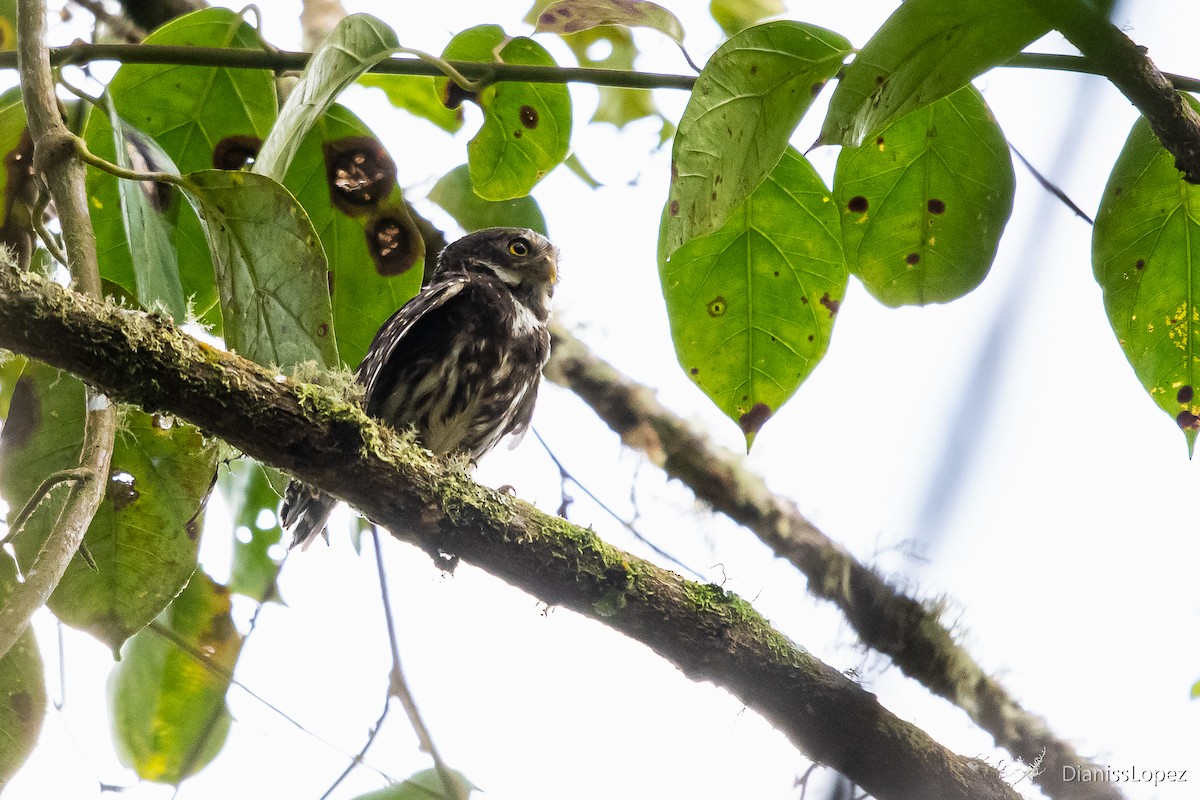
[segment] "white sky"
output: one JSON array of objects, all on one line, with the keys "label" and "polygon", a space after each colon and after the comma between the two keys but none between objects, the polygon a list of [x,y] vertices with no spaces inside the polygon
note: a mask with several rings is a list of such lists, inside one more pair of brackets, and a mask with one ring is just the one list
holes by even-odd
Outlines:
[{"label": "white sky", "polygon": [[[1200,673],[1195,572],[1200,556],[1194,512],[1197,473],[1175,424],[1145,395],[1110,332],[1090,269],[1090,229],[1050,197],[1018,166],[1017,204],[991,275],[979,290],[949,306],[888,311],[852,281],[828,356],[791,402],[764,429],[748,462],[833,537],[926,597],[944,597],[971,653],[1058,734],[1113,768],[1189,769],[1188,785],[1126,786],[1130,798],[1194,798],[1200,777],[1200,707],[1187,694]],[[466,564],[448,578],[409,545],[384,543],[408,678],[444,756],[496,800],[623,797],[796,798],[794,780],[809,764],[780,734],[722,690],[689,681],[646,648],[570,612],[545,606]],[[289,605],[268,607],[238,666],[238,679],[300,721],[314,736],[297,729],[236,688],[229,697],[237,723],[221,757],[180,790],[180,797],[319,796],[361,744],[383,701],[389,663],[372,558],[336,536],[332,548],[316,548],[289,561],[280,587]],[[587,128],[596,92],[575,86],[576,153],[606,187],[591,191],[562,169],[535,190],[564,261],[556,312],[600,352],[733,449],[741,435],[679,371],[672,353],[654,262],[656,227],[667,183],[669,152],[652,153],[656,126]],[[887,707],[962,754],[1011,763],[963,714],[861,649],[836,612],[806,596],[803,579],[738,527],[693,507],[688,493],[629,452],[568,391],[545,387],[534,424],[574,474],[624,514],[635,486],[641,530],[686,562],[748,598],[794,640],[839,669],[856,669]],[[1012,143],[1091,213],[1135,114],[1127,102],[1099,78],[999,69],[976,81]],[[67,707],[48,715],[40,746],[5,798],[96,797],[99,782],[128,786],[124,798],[166,798],[171,788],[137,783],[112,755],[103,700],[108,655],[102,645],[67,631]],[[992,388],[970,391],[974,408],[990,396],[993,411],[968,425],[956,449],[976,448],[976,460],[952,469],[963,488],[935,542],[921,540],[920,509],[984,341],[1011,291],[1000,325],[1011,333],[1007,359],[986,362]],[[378,94],[354,89],[345,98],[385,137],[414,200],[464,157],[474,123],[455,139],[378,102]],[[345,3],[396,24],[402,44],[437,53],[453,33],[473,23],[498,22],[517,35],[530,0],[432,4]],[[1127,3],[1119,21],[1164,69],[1200,76],[1191,32],[1200,29],[1200,4],[1182,0]],[[532,436],[515,451],[500,449],[481,464],[480,481],[505,484],[551,513],[559,504],[557,473]],[[793,2],[790,16],[834,29],[860,47],[896,3]],[[367,760],[396,779],[428,766],[398,708]],[[665,0],[683,20],[692,56],[705,59],[721,39],[701,0]],[[652,556],[574,489],[571,518],[637,554]],[[297,2],[262,3],[267,38],[282,47],[298,46]],[[674,46],[651,32],[637,32],[644,70],[687,72]],[[219,507],[209,514],[204,557],[219,573],[226,535]],[[360,768],[337,794],[347,798],[383,785],[379,774]],[[47,615],[37,628],[52,673],[59,648]],[[815,138],[824,102],[812,110],[794,140],[803,149]],[[661,90],[660,105],[676,121],[687,96]],[[827,147],[811,157],[828,180],[837,152]],[[553,37],[538,37],[565,64],[572,60]],[[1035,49],[1069,51],[1056,36]],[[920,560],[905,555],[919,539]]]}]

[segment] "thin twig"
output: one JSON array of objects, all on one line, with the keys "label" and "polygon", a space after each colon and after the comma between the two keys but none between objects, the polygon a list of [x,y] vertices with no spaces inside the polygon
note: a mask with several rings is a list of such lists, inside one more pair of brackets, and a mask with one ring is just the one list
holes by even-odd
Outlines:
[{"label": "thin twig", "polygon": [[146,32],[129,20],[122,16],[109,13],[98,0],[71,0],[77,5],[89,12],[97,21],[107,25],[112,32],[133,44],[141,41],[146,37]]},{"label": "thin twig", "polygon": [[442,759],[428,729],[421,716],[413,695],[403,674],[385,570],[377,525],[371,523],[371,530],[382,601],[392,658],[392,665],[389,682],[389,695],[399,700],[405,711],[418,740],[420,748],[430,755],[445,790],[444,797],[466,799],[462,788],[450,769]]},{"label": "thin twig", "polygon": [[78,467],[54,472],[43,480],[13,519],[5,535],[0,538],[0,542],[13,541],[28,520],[53,488],[62,483],[75,484],[82,481],[90,475],[90,471],[82,467]]},{"label": "thin twig", "polygon": [[570,472],[556,455],[536,429],[531,429],[534,436],[541,445],[559,472],[562,480],[569,481],[578,487],[605,512],[624,527],[634,538],[662,557],[699,580],[710,583],[712,582],[708,577],[692,568],[661,548],[638,531],[632,522],[626,520],[597,496]]},{"label": "thin twig", "polygon": [[1009,146],[1012,151],[1040,185],[1090,225],[1094,225],[1093,219],[1076,204],[1063,190],[1048,179],[1037,169],[1031,163],[1010,141]]}]

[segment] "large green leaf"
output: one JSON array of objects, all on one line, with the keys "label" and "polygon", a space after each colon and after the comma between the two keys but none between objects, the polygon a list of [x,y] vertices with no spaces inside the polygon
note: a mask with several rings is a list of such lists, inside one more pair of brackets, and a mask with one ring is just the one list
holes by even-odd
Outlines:
[{"label": "large green leaf", "polygon": [[[78,557],[72,561],[47,605],[63,622],[88,631],[114,649],[147,623],[179,592],[195,568],[199,530],[197,514],[210,487],[216,464],[215,442],[206,442],[196,428],[167,418],[130,409],[123,412],[121,431],[115,442],[106,493],[83,540],[95,564],[95,570]],[[12,508],[21,509],[47,475],[76,466],[82,441],[84,409],[83,385],[75,378],[31,360],[21,376],[0,441],[0,490]],[[42,502],[14,542],[18,560],[28,570],[55,522],[68,490],[59,486]]]},{"label": "large green leaf", "polygon": [[681,366],[720,409],[741,426],[749,447],[760,428],[796,390],[826,352],[837,312],[845,292],[848,276],[842,253],[838,213],[825,186],[807,160],[790,148],[768,177],[719,230],[685,243],[659,267],[676,352]]},{"label": "large green leaf", "polygon": [[[118,180],[121,216],[131,253],[138,301],[148,309],[165,311],[178,323],[184,323],[187,310],[172,233],[178,214],[178,192],[168,184]],[[117,163],[122,168],[144,171],[161,171],[178,174],[178,169],[155,142],[120,119],[112,105],[111,95],[105,94]]]},{"label": "large green leaf", "polygon": [[[154,629],[145,629],[127,642],[109,680],[109,703],[114,745],[121,760],[145,780],[177,784],[211,762],[225,742],[232,721],[224,700],[243,641],[232,624],[229,591],[214,583],[203,571],[197,571],[185,590],[160,615],[157,622],[186,645],[189,653]],[[199,662],[197,655],[202,656],[209,665]]]},{"label": "large green leaf", "polygon": [[836,73],[851,46],[843,37],[821,28],[796,22],[785,21],[764,24],[739,33],[723,44],[706,65],[693,90],[673,144],[672,175],[663,232],[659,239],[667,256],[685,243],[719,229],[780,161],[794,128],[825,82]]},{"label": "large green leaf", "polygon": [[1190,453],[1200,426],[1200,290],[1200,186],[1186,182],[1144,118],[1140,118],[1133,127],[1105,187],[1094,227],[1092,251],[1094,273],[1103,291],[1105,308],[1117,339],[1142,384],[1159,407],[1173,417],[1185,435]]},{"label": "large green leaf", "polygon": [[866,138],[906,114],[953,93],[981,73],[1008,60],[1020,50],[1049,31],[1051,25],[1022,0],[907,0],[894,12],[856,56],[839,82],[831,101],[820,139],[822,143],[856,147]]},{"label": "large green leaf", "polygon": [[[277,516],[280,498],[271,485],[262,466],[247,458],[233,459],[221,473],[220,487],[232,510],[234,537],[232,570],[227,586],[230,591],[250,597],[260,602],[277,598],[276,581],[281,564],[270,555],[271,548],[279,544],[283,535]],[[263,527],[259,524],[266,511],[272,516],[272,523]]]},{"label": "large green leaf", "polygon": [[[488,86],[472,97],[484,111],[484,123],[467,147],[470,173],[477,194],[484,199],[499,201],[527,195],[535,184],[566,158],[569,146],[572,121],[570,96],[565,86],[558,84],[503,82]],[[441,56],[453,60],[548,66],[555,66],[554,60],[542,46],[525,37],[509,38],[498,25],[481,25],[455,35]],[[448,101],[457,96],[446,79],[439,79],[439,89]]]},{"label": "large green leaf", "polygon": [[[271,71],[181,65],[125,64],[118,70],[107,88],[120,118],[156,141],[179,169],[188,172],[214,167],[239,169],[252,157],[276,117],[277,104]],[[120,205],[117,180],[105,173],[89,169],[87,185],[102,275],[136,296],[138,288],[122,216],[114,212]],[[215,307],[217,296],[212,265],[203,232],[189,204],[176,202],[178,216],[171,238],[176,250],[184,294],[192,297],[205,322],[220,328],[221,318]],[[262,49],[255,30],[237,14],[227,9],[209,8],[175,19],[146,37],[147,44]],[[91,113],[84,133],[89,147],[97,155],[115,161],[112,130],[105,114]],[[175,190],[157,186],[158,193],[165,197]]]},{"label": "large green leaf", "polygon": [[[43,722],[47,700],[42,660],[32,630],[26,629],[0,661],[0,792],[35,747]],[[17,567],[11,556],[0,549],[0,607],[4,604],[17,582]]]},{"label": "large green leaf", "polygon": [[335,101],[342,91],[372,66],[390,55],[399,45],[394,31],[375,17],[362,13],[345,16],[320,46],[309,63],[300,81],[293,89],[279,115],[279,119],[258,154],[252,171],[282,182],[296,151],[305,135]]},{"label": "large green leaf", "polygon": [[184,175],[184,189],[201,218],[216,270],[227,346],[260,364],[288,367],[313,359],[326,368],[338,364],[327,285],[325,253],[306,213],[284,187],[269,178],[254,173],[208,170]]},{"label": "large green leaf", "polygon": [[284,183],[308,214],[325,250],[329,275],[321,287],[313,283],[312,290],[326,295],[311,302],[328,302],[332,291],[332,312],[339,357],[349,366],[357,366],[380,326],[421,288],[424,243],[398,187],[394,162],[367,126],[346,108],[335,104],[320,118],[298,148]]},{"label": "large green leaf", "polygon": [[473,231],[491,227],[525,227],[547,235],[546,223],[537,201],[530,196],[503,201],[489,201],[479,197],[473,190],[468,165],[461,165],[443,176],[430,191],[429,199],[447,211],[464,230]]},{"label": "large green leaf", "polygon": [[1001,234],[1012,209],[1015,179],[1006,141],[980,94],[970,86],[897,120],[870,142],[857,149],[842,148],[834,180],[834,198],[842,214],[843,240],[848,266],[874,296],[890,306],[952,301],[981,283],[993,260]]}]

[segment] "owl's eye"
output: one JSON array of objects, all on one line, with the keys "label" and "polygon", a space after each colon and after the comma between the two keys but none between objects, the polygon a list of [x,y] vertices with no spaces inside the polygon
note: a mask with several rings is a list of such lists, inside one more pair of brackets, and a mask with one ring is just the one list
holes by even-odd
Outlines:
[{"label": "owl's eye", "polygon": [[508,242],[508,250],[511,254],[520,257],[528,256],[530,252],[530,245],[524,238],[518,238]]}]

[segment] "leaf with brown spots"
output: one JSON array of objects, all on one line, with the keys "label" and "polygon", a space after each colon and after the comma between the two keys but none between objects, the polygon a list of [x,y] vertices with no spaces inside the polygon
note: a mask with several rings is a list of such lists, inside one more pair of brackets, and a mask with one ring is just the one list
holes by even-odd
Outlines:
[{"label": "leaf with brown spots", "polygon": [[819,142],[856,147],[894,121],[966,86],[973,78],[1002,63],[1050,30],[1050,25],[1022,0],[907,0],[890,16],[845,70],[832,97]]},{"label": "leaf with brown spots", "polygon": [[979,93],[971,86],[894,121],[884,132],[886,147],[842,148],[834,177],[834,195],[841,212],[843,240],[848,266],[875,298],[890,306],[944,302],[957,299],[978,286],[988,273],[1013,205],[1015,178],[1006,140]]},{"label": "leaf with brown spots", "polygon": [[[163,419],[132,409],[123,412],[121,435],[116,438],[105,498],[94,516],[84,540],[98,568],[93,570],[78,557],[72,561],[47,605],[65,623],[87,631],[114,649],[153,618],[179,592],[196,566],[198,542],[185,531],[209,491],[216,465],[216,441],[206,441],[196,428],[176,420],[166,427]],[[77,466],[83,431],[84,399],[82,383],[39,362],[28,362],[21,380],[25,389],[14,397],[9,419],[24,421],[19,425],[6,425],[0,435],[0,492],[12,508],[21,508],[47,475]],[[66,492],[60,487],[41,502],[14,544],[19,563],[27,570],[56,522]]]},{"label": "leaf with brown spots", "polygon": [[402,109],[437,126],[448,133],[455,133],[463,127],[464,117],[461,107],[447,108],[437,91],[435,78],[431,76],[414,76],[377,73],[367,73],[358,78],[359,85],[381,89],[393,107]]},{"label": "leaf with brown spots", "polygon": [[1095,221],[1092,244],[1093,271],[1103,291],[1105,308],[1116,337],[1140,381],[1157,405],[1174,420],[1183,433],[1191,453],[1197,437],[1200,405],[1195,402],[1193,387],[1200,383],[1200,263],[1194,255],[1200,251],[1200,225],[1193,213],[1200,205],[1200,186],[1186,182],[1143,118],[1137,119],[1110,175]]},{"label": "leaf with brown spots", "polygon": [[[565,160],[569,147],[572,122],[571,102],[568,90],[561,84],[502,82],[487,87],[473,98],[484,112],[484,123],[468,145],[468,162],[475,192],[486,201],[501,201],[526,196],[541,179]],[[442,54],[443,59],[516,64],[555,66],[555,61],[541,45],[525,37],[511,38],[497,25],[480,25],[455,35]],[[440,91],[447,91],[448,79],[438,78]]]},{"label": "leaf with brown spots", "polygon": [[356,115],[336,103],[318,120],[299,147],[284,183],[307,213],[325,251],[329,271],[322,294],[331,295],[331,309],[339,358],[350,367],[357,366],[381,324],[420,289],[425,245],[410,215],[395,176],[395,164],[371,131]]},{"label": "leaf with brown spots", "polygon": [[[678,361],[691,378],[725,414],[744,429],[748,447],[769,415],[788,400],[825,354],[849,276],[842,257],[838,213],[823,182],[804,158],[790,148],[768,178],[717,232],[690,241],[660,263],[660,275]],[[807,303],[808,296],[820,298],[820,302]]]},{"label": "leaf with brown spots", "polygon": [[771,22],[739,33],[723,44],[706,64],[693,89],[674,140],[668,204],[678,212],[665,218],[659,244],[667,257],[688,241],[719,230],[780,161],[798,121],[814,100],[810,87],[835,75],[851,48],[849,42],[838,34],[796,21]]}]

